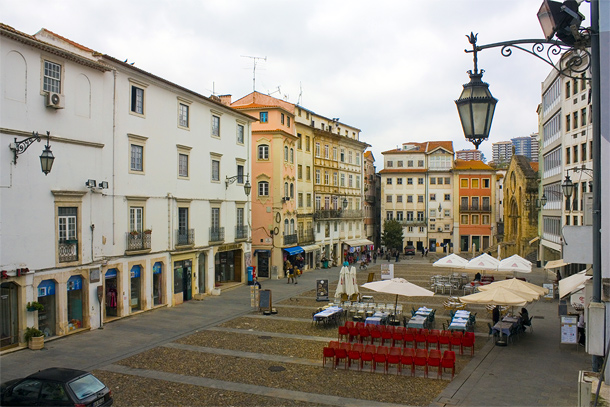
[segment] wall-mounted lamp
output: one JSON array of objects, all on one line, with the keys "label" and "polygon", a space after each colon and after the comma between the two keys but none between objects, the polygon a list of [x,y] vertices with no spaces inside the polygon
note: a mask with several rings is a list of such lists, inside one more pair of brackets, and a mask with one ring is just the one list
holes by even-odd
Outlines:
[{"label": "wall-mounted lamp", "polygon": [[[229,185],[237,181],[239,182],[243,182],[243,174],[239,175],[238,173],[238,175],[230,177],[226,176],[225,182],[226,188],[227,190]],[[244,185],[244,191],[247,197],[248,195],[249,197],[251,190],[251,185],[249,181],[249,174],[247,174],[246,177],[246,181]]]},{"label": "wall-mounted lamp", "polygon": [[571,179],[569,175],[569,171],[578,172],[586,172],[593,177],[593,170],[582,166],[584,167],[578,167],[570,168],[566,170],[566,176],[563,183],[561,185],[563,193],[566,198],[570,198],[574,191],[575,186]]},{"label": "wall-mounted lamp", "polygon": [[90,179],[88,179],[85,183],[86,186],[93,191],[99,191],[104,189],[108,189],[108,182],[106,181],[96,182],[96,180]]},{"label": "wall-mounted lamp", "polygon": [[[17,138],[15,138],[14,142],[9,144],[9,148],[13,151],[14,155],[13,163],[16,165],[18,155],[24,153],[31,144],[35,141],[41,142],[41,138],[37,132],[33,132],[31,137],[21,141],[17,141]],[[47,143],[40,157],[41,167],[42,171],[46,176],[51,170],[55,159],[50,148],[49,142],[50,138],[50,133],[51,132],[47,131]]]}]

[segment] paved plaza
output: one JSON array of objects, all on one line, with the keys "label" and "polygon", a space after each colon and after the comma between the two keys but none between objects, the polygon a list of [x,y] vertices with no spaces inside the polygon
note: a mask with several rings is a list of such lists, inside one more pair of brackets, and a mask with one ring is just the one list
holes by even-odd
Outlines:
[{"label": "paved plaza", "polygon": [[[332,296],[339,274],[339,268],[306,272],[300,277],[297,285],[287,284],[285,279],[262,281],[263,288],[272,290],[277,315],[265,316],[252,312],[249,286],[240,286],[200,301],[190,301],[182,305],[145,312],[107,324],[103,328],[46,341],[44,350],[34,351],[27,349],[4,353],[0,358],[0,377],[2,381],[26,375],[43,368],[59,366],[95,371],[113,391],[116,405],[291,405],[382,406],[386,405],[539,406],[577,406],[577,383],[579,370],[590,370],[591,358],[581,347],[560,344],[560,331],[557,300],[541,300],[528,305],[529,314],[533,317],[533,329],[505,347],[495,346],[487,334],[487,315],[479,310],[475,357],[462,356],[460,369],[453,380],[443,379],[390,375],[322,367],[322,346],[336,336],[336,329],[317,327],[311,323],[311,314],[321,303],[315,304],[315,279],[330,279]],[[426,287],[430,275],[440,270],[430,266],[435,257],[416,257],[397,263],[395,274]],[[537,269],[524,277],[538,285],[548,281],[544,270]],[[362,285],[370,271],[379,271],[379,263],[357,274]],[[413,304],[401,298],[400,302],[409,310]],[[441,306],[437,314],[448,313]]]}]

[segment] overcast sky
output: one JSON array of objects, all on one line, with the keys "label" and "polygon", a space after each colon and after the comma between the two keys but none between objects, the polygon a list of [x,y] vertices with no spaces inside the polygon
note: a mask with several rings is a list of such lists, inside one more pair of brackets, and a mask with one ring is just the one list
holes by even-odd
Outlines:
[{"label": "overcast sky", "polygon": [[[303,106],[329,118],[339,117],[341,122],[362,129],[361,140],[371,143],[378,171],[383,168],[381,153],[407,141],[453,140],[455,150],[474,148],[464,138],[454,102],[469,79],[466,71],[473,69],[472,54],[463,53],[470,45],[465,36],[473,30],[480,45],[514,39],[541,38],[542,32],[536,16],[542,0],[401,0],[397,1],[329,0],[294,1],[284,0],[147,0],[138,1],[28,0],[18,3],[0,0],[0,21],[28,34],[45,28],[83,45],[121,60],[127,59],[140,68],[207,96],[213,94],[231,94],[235,100],[253,91],[253,59],[244,56],[267,58],[256,62],[256,90]],[[496,48],[479,53],[479,68],[485,70],[484,78],[498,102],[489,140],[480,146],[487,159],[491,160],[491,143],[537,133],[536,109],[540,99],[540,84],[550,72],[550,66],[518,50],[505,59]],[[584,3],[579,10],[588,16],[588,4]]]}]

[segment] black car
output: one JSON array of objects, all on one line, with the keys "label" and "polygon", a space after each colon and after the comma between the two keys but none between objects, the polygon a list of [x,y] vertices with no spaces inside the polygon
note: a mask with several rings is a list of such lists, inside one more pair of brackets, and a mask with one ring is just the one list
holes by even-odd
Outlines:
[{"label": "black car", "polygon": [[90,373],[84,371],[66,368],[49,368],[20,379],[12,380],[2,384],[0,400],[0,405],[5,406],[64,406],[87,407],[102,407],[111,406],[113,402],[111,391],[103,383]]},{"label": "black car", "polygon": [[411,245],[407,245],[405,248],[405,255],[415,255],[415,247]]}]

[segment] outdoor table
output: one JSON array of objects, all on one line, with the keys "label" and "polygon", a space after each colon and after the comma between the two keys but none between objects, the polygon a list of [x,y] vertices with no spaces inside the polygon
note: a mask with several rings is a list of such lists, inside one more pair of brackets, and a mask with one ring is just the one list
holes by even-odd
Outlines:
[{"label": "outdoor table", "polygon": [[419,316],[413,316],[409,321],[407,325],[407,327],[412,328],[425,328],[426,323],[427,321],[427,317]]},{"label": "outdoor table", "polygon": [[459,310],[455,312],[454,317],[463,318],[469,318],[470,314],[470,311],[464,310]]},{"label": "outdoor table", "polygon": [[507,336],[510,336],[511,332],[511,327],[515,324],[511,322],[504,322],[500,321],[493,326],[493,330],[499,333],[501,333]]},{"label": "outdoor table", "polygon": [[454,318],[451,322],[448,328],[450,330],[457,330],[466,331],[468,323],[468,320],[464,319],[456,318]]},{"label": "outdoor table", "polygon": [[501,320],[504,322],[514,323],[518,323],[519,321],[519,317],[507,316],[506,316]]},{"label": "outdoor table", "polygon": [[342,308],[333,306],[334,307],[329,307],[320,312],[314,314],[313,319],[315,321],[325,321],[325,322],[329,320],[329,318],[337,314],[341,314],[344,310]]}]

